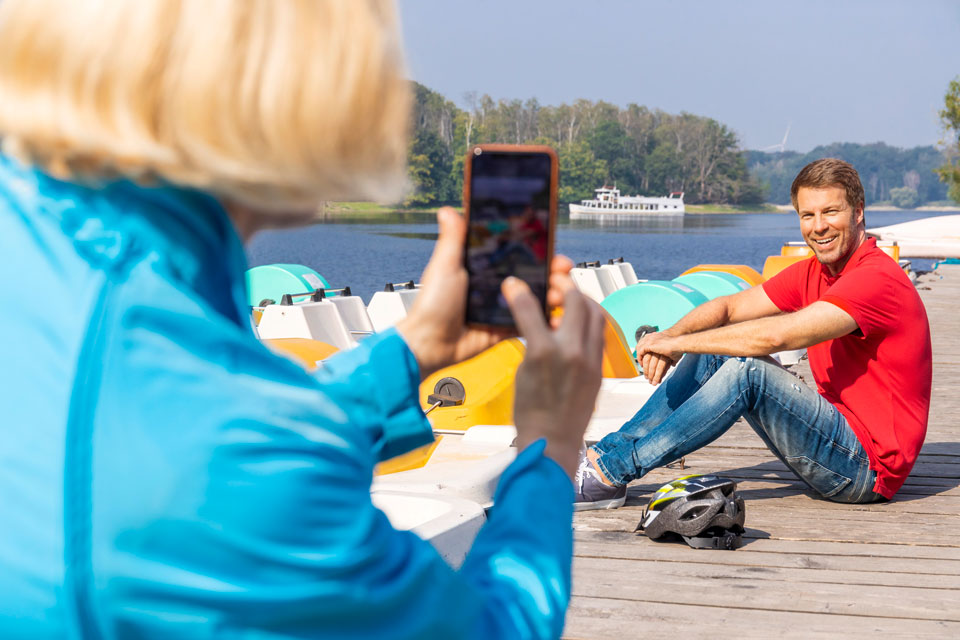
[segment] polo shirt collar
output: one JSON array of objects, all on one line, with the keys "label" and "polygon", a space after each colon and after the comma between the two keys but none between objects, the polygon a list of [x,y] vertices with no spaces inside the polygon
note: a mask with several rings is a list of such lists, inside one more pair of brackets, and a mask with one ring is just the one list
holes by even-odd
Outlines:
[{"label": "polo shirt collar", "polygon": [[858,265],[869,252],[876,248],[877,242],[875,238],[868,236],[854,252],[843,268],[840,273],[835,276],[831,274],[827,266],[821,263],[820,266],[822,276],[831,284]]}]

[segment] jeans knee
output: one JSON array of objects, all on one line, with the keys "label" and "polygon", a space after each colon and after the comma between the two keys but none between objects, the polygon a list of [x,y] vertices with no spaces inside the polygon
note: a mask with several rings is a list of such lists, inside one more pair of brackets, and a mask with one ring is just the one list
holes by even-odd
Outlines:
[{"label": "jeans knee", "polygon": [[756,363],[754,358],[748,357],[731,357],[724,362],[717,372],[740,381],[747,381],[751,373],[756,370]]},{"label": "jeans knee", "polygon": [[734,385],[744,393],[750,406],[753,406],[754,402],[763,392],[765,376],[765,368],[771,365],[761,358],[749,357],[730,357],[717,372],[729,377],[728,384]]}]

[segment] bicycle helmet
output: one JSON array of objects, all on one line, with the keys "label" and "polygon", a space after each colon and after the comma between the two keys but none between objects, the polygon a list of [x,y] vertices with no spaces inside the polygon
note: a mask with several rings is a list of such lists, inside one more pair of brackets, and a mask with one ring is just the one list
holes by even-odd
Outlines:
[{"label": "bicycle helmet", "polygon": [[692,548],[735,549],[741,545],[745,512],[743,499],[736,494],[736,481],[711,475],[691,475],[679,478],[663,486],[654,493],[637,528],[645,533],[650,539],[658,539],[670,533],[680,535]]}]

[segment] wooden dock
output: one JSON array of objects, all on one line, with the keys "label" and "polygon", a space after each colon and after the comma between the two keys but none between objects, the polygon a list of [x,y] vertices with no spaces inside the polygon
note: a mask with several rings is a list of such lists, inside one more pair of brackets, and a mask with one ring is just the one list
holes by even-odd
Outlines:
[{"label": "wooden dock", "polygon": [[[564,636],[570,638],[812,638],[867,638],[886,631],[899,637],[960,638],[960,266],[942,266],[935,272],[921,276],[917,285],[926,306],[932,330],[934,361],[933,393],[927,437],[916,466],[903,488],[889,504],[843,505],[817,499],[766,447],[742,419],[714,444],[688,457],[686,470],[658,469],[630,486],[626,505],[621,509],[574,514],[573,597]],[[716,473],[736,479],[746,503],[746,544],[737,551],[693,550],[681,542],[657,543],[634,531],[650,494],[664,483],[684,473]],[[795,370],[813,384],[805,360]]]}]

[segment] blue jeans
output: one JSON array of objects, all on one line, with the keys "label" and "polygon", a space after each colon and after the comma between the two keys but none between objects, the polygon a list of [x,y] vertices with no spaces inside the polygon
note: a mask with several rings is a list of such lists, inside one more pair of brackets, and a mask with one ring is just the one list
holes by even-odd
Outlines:
[{"label": "blue jeans", "polygon": [[677,370],[663,382],[639,412],[617,432],[607,435],[594,446],[601,470],[614,483],[625,484],[656,468],[702,448],[723,435],[742,415],[777,457],[821,496],[837,502],[862,503],[883,500],[882,496],[872,491],[877,474],[869,468],[868,456],[842,414],[822,396],[770,359],[688,354],[678,363]]}]

